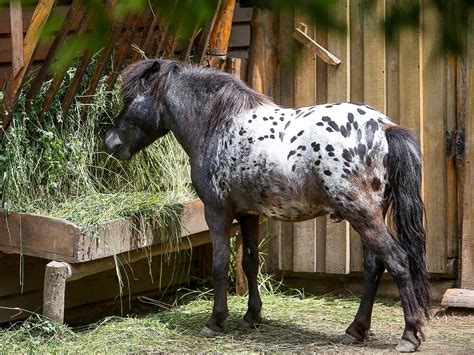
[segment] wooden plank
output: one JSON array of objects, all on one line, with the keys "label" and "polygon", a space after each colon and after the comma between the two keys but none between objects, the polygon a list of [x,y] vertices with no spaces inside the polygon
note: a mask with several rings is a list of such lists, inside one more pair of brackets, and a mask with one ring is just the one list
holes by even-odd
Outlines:
[{"label": "wooden plank", "polygon": [[384,1],[376,1],[371,8],[371,11],[367,11],[364,15],[364,30],[363,39],[364,37],[363,49],[366,55],[364,55],[364,103],[370,105],[380,111],[385,112],[385,40],[383,32],[380,30],[382,21],[384,21],[385,7]]},{"label": "wooden plank", "polygon": [[[457,181],[456,160],[455,155],[451,150],[451,154],[447,156],[447,204],[446,208],[447,230],[447,258],[453,258],[458,256],[458,210],[457,206],[458,202]],[[456,56],[452,55],[448,58],[447,69],[447,86],[446,119],[446,130],[452,134],[456,129],[456,75]]]},{"label": "wooden plank", "polygon": [[20,88],[25,78],[33,58],[34,52],[37,46],[39,39],[39,35],[42,28],[49,16],[52,8],[54,4],[54,0],[40,0],[37,5],[30,25],[24,41],[24,47],[23,51],[24,59],[24,64],[21,69],[16,75],[12,75],[9,81],[4,95],[3,104],[5,110],[1,110],[0,119],[2,122],[2,130],[0,130],[0,137],[8,126],[11,119],[11,113],[17,100]]},{"label": "wooden plank", "polygon": [[278,255],[278,269],[283,270],[292,271],[293,269],[293,224],[290,222],[279,222],[280,224],[279,244]]},{"label": "wooden plank", "polygon": [[[147,228],[138,235],[133,231],[137,228],[132,220],[119,219],[105,224],[97,231],[99,238],[90,238],[87,234],[83,234],[77,237],[74,247],[74,262],[82,262],[104,258],[113,255],[133,250],[140,249],[166,241],[168,241],[167,230],[162,230]],[[184,237],[206,231],[208,228],[204,216],[204,208],[201,201],[197,200],[187,204],[181,220],[181,236]]]},{"label": "wooden plank", "polygon": [[26,98],[27,103],[37,95],[43,82],[48,74],[51,70],[50,66],[56,55],[57,50],[64,42],[68,33],[71,29],[73,24],[78,22],[84,14],[81,7],[81,0],[74,0],[71,5],[63,22],[58,32],[57,32],[45,58],[40,69],[36,74],[32,81],[28,92]]},{"label": "wooden plank", "polygon": [[[433,31],[424,31],[422,35],[421,52],[422,74],[421,80],[422,98],[422,110],[421,114],[422,126],[421,139],[424,162],[423,172],[424,180],[424,200],[426,209],[427,231],[427,241],[426,245],[428,270],[433,273],[445,273],[447,268],[446,238],[447,234],[446,211],[447,204],[446,193],[446,117],[446,59],[437,52],[439,40]],[[425,8],[422,15],[422,24],[427,28],[434,28],[441,19],[433,8]]]},{"label": "wooden plank", "polygon": [[[355,102],[364,102],[364,55],[365,51],[364,46],[364,10],[365,0],[350,1],[350,27],[349,31],[350,45],[350,69],[351,73],[350,82],[350,101]],[[360,235],[350,226],[350,272],[363,272],[363,248]]]},{"label": "wooden plank", "polygon": [[399,96],[400,106],[398,123],[402,126],[411,129],[420,139],[421,123],[420,119],[421,113],[420,80],[420,68],[421,64],[420,59],[420,29],[408,29],[404,28],[400,30],[399,39]]},{"label": "wooden plank", "polygon": [[[386,71],[385,86],[386,90],[385,97],[385,113],[394,121],[398,123],[400,114],[400,106],[399,59],[399,31],[396,30],[391,40],[385,39],[385,52],[386,56],[385,61],[385,73]],[[385,7],[386,11],[393,7],[398,0],[385,0]]]},{"label": "wooden plank", "polygon": [[250,22],[253,14],[254,8],[250,7],[241,7],[239,3],[237,3],[234,10],[233,21],[235,23],[248,22],[246,23]]},{"label": "wooden plank", "polygon": [[[298,59],[295,63],[294,72],[294,107],[300,107],[314,105],[316,101],[316,56],[314,52],[306,49],[303,45],[298,44],[297,49]],[[316,272],[316,228],[314,219],[308,221],[294,223],[293,232],[294,230],[293,249],[293,270],[303,272]],[[309,23],[309,19],[302,14],[297,12],[295,15],[295,22],[296,26],[300,26],[301,30],[311,38],[315,38],[315,29],[314,25],[303,25],[302,22]]]},{"label": "wooden plank", "polygon": [[298,272],[316,272],[316,223],[314,219],[302,222],[294,222],[293,227],[294,238],[293,241],[293,271]]},{"label": "wooden plank", "polygon": [[59,219],[32,214],[24,213],[18,213],[2,218],[0,225],[0,250],[51,259],[55,259],[69,262],[74,261],[73,254],[75,240],[80,233],[79,228],[67,221]]},{"label": "wooden plank", "polygon": [[[465,135],[464,170],[463,212],[461,250],[461,272],[460,283],[462,288],[474,289],[474,188],[474,118],[474,99],[472,94],[474,91],[474,35],[470,31],[467,38],[467,47],[465,55],[466,64],[465,69],[466,84],[465,91],[466,96]],[[470,21],[474,20],[474,16],[470,13]]]},{"label": "wooden plank", "polygon": [[[350,53],[349,42],[350,36],[343,35],[333,32],[328,32],[328,50],[335,54],[343,62],[337,67],[332,66],[328,68],[328,101],[332,102],[339,101],[347,101],[350,96]],[[326,229],[326,272],[330,273],[345,274],[350,272],[350,230],[348,222],[337,223],[333,223],[328,219]],[[344,22],[349,29],[349,4],[347,0],[343,0],[334,5],[333,15]]]},{"label": "wooden plank", "polygon": [[21,2],[17,1],[11,1],[10,4],[11,35],[12,51],[12,66],[13,76],[17,75],[23,66],[24,62],[23,49],[23,25],[22,10],[22,6]]},{"label": "wooden plank", "polygon": [[[236,23],[238,24],[233,23],[229,40],[228,47],[236,48],[241,47],[248,47],[250,44],[251,34],[250,25],[247,23]],[[271,10],[265,9],[258,9],[267,12],[271,12]]]},{"label": "wooden plank", "polygon": [[441,303],[441,306],[445,307],[468,308],[474,309],[474,290],[462,289],[448,289],[443,296]]}]

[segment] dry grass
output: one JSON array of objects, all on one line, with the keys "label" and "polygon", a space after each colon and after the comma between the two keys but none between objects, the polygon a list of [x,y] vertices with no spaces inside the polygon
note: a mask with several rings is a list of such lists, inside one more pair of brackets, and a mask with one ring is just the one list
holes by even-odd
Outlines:
[{"label": "dry grass", "polygon": [[[60,353],[68,352],[77,353],[182,352],[364,352],[385,352],[393,350],[403,329],[402,311],[398,303],[390,302],[376,302],[373,320],[373,330],[378,338],[363,345],[347,347],[340,344],[341,337],[357,309],[359,300],[351,298],[317,297],[306,297],[277,294],[263,296],[265,323],[256,331],[243,331],[238,329],[238,324],[246,309],[246,297],[233,296],[229,298],[230,315],[223,335],[211,339],[199,337],[198,333],[209,315],[212,305],[209,294],[201,294],[182,306],[163,310],[164,305],[158,302],[149,315],[132,318],[108,318],[98,323],[85,328],[73,329],[61,326],[55,326],[39,318],[0,333],[0,352],[37,352]],[[434,319],[428,327],[428,339],[421,350],[428,352],[433,351],[467,353],[474,348],[474,318],[468,315],[457,319],[455,317]]]}]

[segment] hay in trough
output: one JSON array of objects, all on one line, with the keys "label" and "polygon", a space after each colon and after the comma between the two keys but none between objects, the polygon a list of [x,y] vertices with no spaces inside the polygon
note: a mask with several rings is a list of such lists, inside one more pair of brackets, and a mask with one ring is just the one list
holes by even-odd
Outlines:
[{"label": "hay in trough", "polygon": [[[20,212],[31,212],[67,219],[82,227],[91,227],[117,218],[136,217],[141,223],[156,222],[165,227],[179,219],[184,203],[194,197],[189,176],[188,158],[171,134],[152,145],[128,162],[119,161],[104,152],[103,141],[105,131],[120,110],[122,104],[119,95],[119,83],[108,90],[105,76],[88,104],[81,104],[81,97],[77,97],[66,117],[62,111],[60,101],[74,74],[75,68],[70,68],[48,112],[42,112],[42,105],[50,82],[44,83],[40,93],[30,104],[29,110],[23,93],[20,97],[10,127],[0,143],[0,171],[1,203],[5,213]],[[87,82],[88,73],[82,81]],[[92,71],[93,63],[87,73]]]}]

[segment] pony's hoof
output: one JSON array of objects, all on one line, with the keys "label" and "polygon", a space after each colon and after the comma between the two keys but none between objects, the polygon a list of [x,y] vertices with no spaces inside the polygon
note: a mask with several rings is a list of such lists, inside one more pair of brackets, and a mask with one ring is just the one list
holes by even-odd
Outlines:
[{"label": "pony's hoof", "polygon": [[354,344],[361,343],[361,340],[358,339],[350,334],[346,333],[345,334],[342,340],[342,344],[345,345],[350,345]]},{"label": "pony's hoof", "polygon": [[215,331],[210,328],[206,326],[204,326],[200,333],[200,336],[205,337],[214,337],[220,334],[220,332]]},{"label": "pony's hoof", "polygon": [[398,344],[396,348],[396,351],[403,353],[407,353],[414,352],[418,349],[418,346],[409,341],[405,340],[406,339],[401,339]]},{"label": "pony's hoof", "polygon": [[257,328],[258,324],[248,322],[244,319],[242,319],[239,324],[239,329],[244,330],[253,330]]}]

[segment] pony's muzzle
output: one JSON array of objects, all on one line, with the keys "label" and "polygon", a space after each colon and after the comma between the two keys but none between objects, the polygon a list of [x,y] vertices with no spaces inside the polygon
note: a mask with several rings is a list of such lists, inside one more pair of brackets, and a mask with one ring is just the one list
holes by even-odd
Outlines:
[{"label": "pony's muzzle", "polygon": [[117,133],[111,130],[110,130],[106,132],[105,143],[105,149],[108,154],[113,154],[117,152],[123,145],[123,143]]}]

